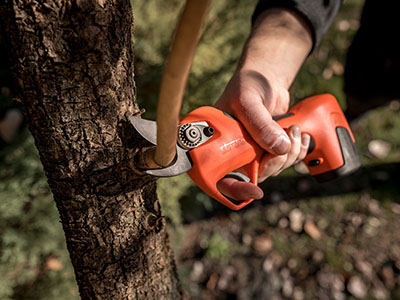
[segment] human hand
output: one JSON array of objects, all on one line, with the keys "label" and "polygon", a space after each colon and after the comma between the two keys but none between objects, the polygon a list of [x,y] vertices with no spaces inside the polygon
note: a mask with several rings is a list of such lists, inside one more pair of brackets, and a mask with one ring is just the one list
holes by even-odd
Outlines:
[{"label": "human hand", "polygon": [[[238,67],[222,95],[216,104],[217,107],[237,118],[244,126],[256,142],[268,152],[262,158],[259,173],[259,182],[276,175],[296,162],[302,160],[306,155],[310,139],[307,134],[302,134],[298,125],[291,126],[286,133],[271,117],[286,113],[289,106],[289,87],[312,47],[312,35],[307,23],[301,15],[289,9],[283,8],[272,8],[265,11],[257,17],[250,36],[244,48]],[[258,199],[263,197],[263,191],[254,184],[239,181],[232,178],[224,178],[218,184],[219,190],[227,196],[237,200]]]},{"label": "human hand", "polygon": [[[299,125],[292,125],[286,133],[271,117],[281,115],[287,112],[289,103],[289,92],[277,82],[268,79],[263,75],[254,71],[239,71],[234,74],[216,105],[220,109],[235,117],[242,123],[253,138],[261,147],[267,151],[262,157],[259,173],[259,181],[262,182],[271,176],[275,176],[285,169],[297,162],[305,158],[308,149],[310,138],[309,134],[301,133]],[[257,186],[251,183],[242,182],[232,178],[225,178],[218,183],[218,187],[221,192],[227,196],[237,200],[245,200],[254,198],[258,199],[263,197],[263,191]]]}]

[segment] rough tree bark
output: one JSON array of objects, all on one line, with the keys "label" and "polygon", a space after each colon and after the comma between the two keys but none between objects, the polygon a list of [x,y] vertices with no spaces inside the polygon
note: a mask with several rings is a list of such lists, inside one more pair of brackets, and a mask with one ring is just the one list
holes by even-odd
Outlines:
[{"label": "rough tree bark", "polygon": [[118,1],[106,0],[0,0],[0,22],[4,38],[10,50],[13,71],[18,82],[18,96],[23,104],[30,131],[33,135],[59,211],[82,299],[181,299],[181,291],[176,273],[176,269],[165,226],[156,197],[154,181],[137,173],[128,166],[133,154],[144,144],[133,132],[127,120],[128,115],[137,114],[139,110],[135,102],[132,41],[133,19],[129,0]]}]

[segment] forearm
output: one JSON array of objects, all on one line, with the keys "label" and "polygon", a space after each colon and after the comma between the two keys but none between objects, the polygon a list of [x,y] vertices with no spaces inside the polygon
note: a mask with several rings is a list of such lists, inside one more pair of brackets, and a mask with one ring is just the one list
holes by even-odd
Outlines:
[{"label": "forearm", "polygon": [[312,35],[309,26],[302,16],[291,10],[286,8],[272,8],[265,11],[258,16],[255,22],[250,36],[244,48],[240,62],[238,66],[238,71],[254,71],[259,73],[266,78],[273,81],[287,89],[289,88],[302,64],[310,52],[313,44]]}]

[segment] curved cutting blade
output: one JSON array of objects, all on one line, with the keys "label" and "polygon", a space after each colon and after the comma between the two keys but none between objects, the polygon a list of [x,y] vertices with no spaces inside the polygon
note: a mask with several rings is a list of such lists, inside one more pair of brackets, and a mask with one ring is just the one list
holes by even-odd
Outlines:
[{"label": "curved cutting blade", "polygon": [[132,116],[130,116],[129,119],[131,123],[141,136],[151,143],[155,145],[156,145],[157,135],[157,126],[155,121],[148,120]]},{"label": "curved cutting blade", "polygon": [[[191,169],[192,165],[188,156],[188,151],[176,145],[176,158],[175,162],[171,165],[167,167],[158,169],[151,169],[145,170],[145,173],[153,176],[162,177],[170,177],[179,175],[184,173]],[[151,143],[156,145],[157,137],[157,127],[156,122],[139,118],[130,115],[129,119],[131,123],[141,136]]]}]

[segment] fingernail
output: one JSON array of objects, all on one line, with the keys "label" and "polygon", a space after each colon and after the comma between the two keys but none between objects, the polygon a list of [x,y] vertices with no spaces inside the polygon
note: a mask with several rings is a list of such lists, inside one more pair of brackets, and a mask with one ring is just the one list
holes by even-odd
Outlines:
[{"label": "fingernail", "polygon": [[298,139],[300,136],[300,128],[298,126],[294,126],[293,128],[292,126],[291,133],[293,138]]},{"label": "fingernail", "polygon": [[302,145],[305,146],[305,147],[309,145],[310,139],[310,135],[306,134],[303,134],[302,137]]},{"label": "fingernail", "polygon": [[289,138],[285,135],[280,135],[276,140],[274,144],[270,147],[276,154],[283,154],[287,153],[289,149],[291,144]]}]

